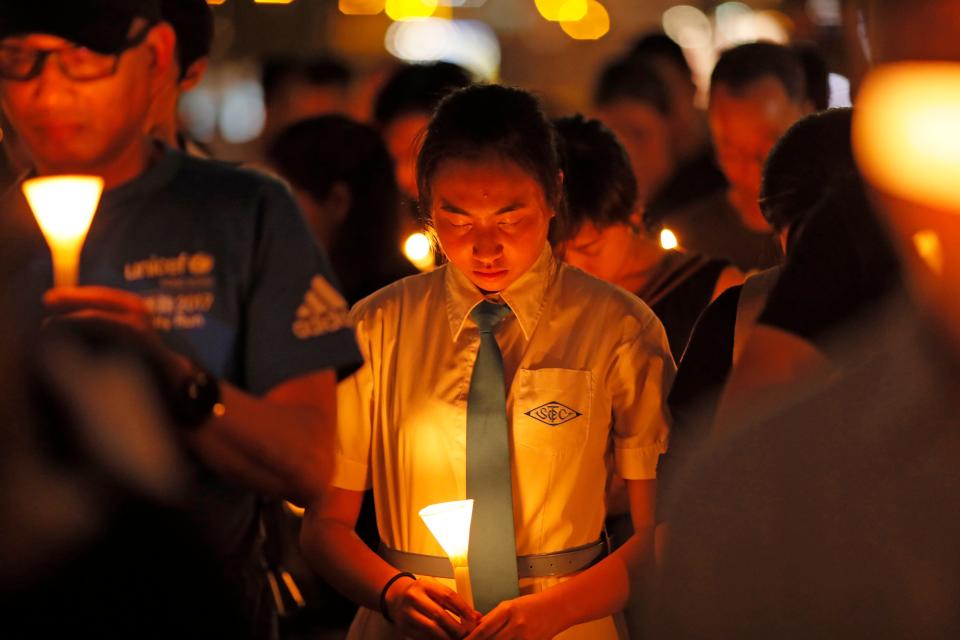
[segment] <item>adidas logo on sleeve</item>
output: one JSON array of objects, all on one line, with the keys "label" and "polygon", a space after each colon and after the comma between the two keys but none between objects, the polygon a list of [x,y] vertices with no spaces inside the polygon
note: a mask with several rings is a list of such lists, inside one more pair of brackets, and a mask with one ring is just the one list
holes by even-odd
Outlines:
[{"label": "adidas logo on sleeve", "polygon": [[312,279],[310,288],[305,295],[304,299],[297,311],[295,320],[292,327],[293,335],[302,340],[307,340],[322,335],[334,332],[348,325],[348,313],[346,301],[334,287],[322,276],[317,275]]}]

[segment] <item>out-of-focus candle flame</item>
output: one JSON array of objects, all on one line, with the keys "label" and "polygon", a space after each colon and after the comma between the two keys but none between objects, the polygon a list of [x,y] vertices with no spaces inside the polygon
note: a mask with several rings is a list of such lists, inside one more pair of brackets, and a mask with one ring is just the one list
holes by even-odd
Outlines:
[{"label": "out-of-focus candle flame", "polygon": [[80,254],[105,186],[100,176],[54,176],[31,179],[24,182],[22,189],[50,249],[53,262],[55,287],[77,286]]},{"label": "out-of-focus candle flame", "polygon": [[858,95],[853,134],[854,148],[860,168],[867,180],[881,191],[905,200],[960,214],[960,75],[960,64],[941,62],[904,62],[877,67],[867,78]]},{"label": "out-of-focus candle flame", "polygon": [[942,244],[939,236],[935,231],[929,230],[925,230],[914,233],[913,240],[914,247],[920,257],[927,265],[933,273],[939,276],[943,274],[944,264],[944,257]]},{"label": "out-of-focus candle flame", "polygon": [[674,232],[668,228],[664,228],[660,234],[660,241],[661,247],[665,250],[676,250],[679,246],[679,242]]},{"label": "out-of-focus candle flame", "polygon": [[429,271],[433,269],[435,265],[435,257],[433,247],[429,238],[423,233],[417,232],[409,236],[404,243],[404,253],[408,260],[421,271]]}]

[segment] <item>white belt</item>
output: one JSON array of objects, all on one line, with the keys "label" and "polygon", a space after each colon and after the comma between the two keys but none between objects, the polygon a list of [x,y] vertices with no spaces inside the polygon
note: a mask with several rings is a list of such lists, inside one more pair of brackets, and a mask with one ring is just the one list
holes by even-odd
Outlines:
[{"label": "white belt", "polygon": [[[606,556],[609,551],[607,541],[603,538],[593,543],[553,553],[517,556],[518,576],[523,578],[550,577],[574,573],[588,568]],[[381,544],[378,551],[379,555],[392,566],[402,571],[408,571],[418,575],[454,579],[454,572],[449,559],[444,556],[436,556],[399,551]]]}]

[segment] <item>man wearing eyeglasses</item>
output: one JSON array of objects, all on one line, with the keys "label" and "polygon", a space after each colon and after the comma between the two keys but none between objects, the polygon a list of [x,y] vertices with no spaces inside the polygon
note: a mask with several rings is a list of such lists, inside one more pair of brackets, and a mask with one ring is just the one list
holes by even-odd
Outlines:
[{"label": "man wearing eyeglasses", "polygon": [[80,287],[46,291],[51,281],[50,256],[18,188],[0,198],[0,233],[16,233],[34,257],[22,270],[17,284],[24,303],[14,312],[24,314],[42,301],[45,315],[76,322],[94,319],[138,337],[154,362],[163,396],[197,462],[189,489],[188,506],[214,542],[233,582],[245,592],[249,611],[256,617],[257,638],[271,634],[271,607],[259,566],[259,495],[272,495],[308,501],[326,482],[331,448],[328,438],[336,416],[335,379],[357,367],[360,357],[325,255],[315,246],[294,202],[281,184],[260,175],[188,156],[152,141],[146,134],[151,103],[174,61],[175,35],[169,24],[160,21],[158,0],[29,0],[0,3],[0,104],[31,157],[37,174],[94,174],[102,177],[107,187],[85,245],[80,268]]}]

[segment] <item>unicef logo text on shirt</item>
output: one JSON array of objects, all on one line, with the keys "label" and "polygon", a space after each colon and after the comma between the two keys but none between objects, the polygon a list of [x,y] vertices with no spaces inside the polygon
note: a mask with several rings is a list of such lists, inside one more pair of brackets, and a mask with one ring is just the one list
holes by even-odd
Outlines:
[{"label": "unicef logo text on shirt", "polygon": [[300,340],[305,340],[336,331],[348,325],[348,312],[346,302],[337,290],[322,276],[317,275],[312,279],[310,287],[296,313],[296,318],[292,327],[293,334]]},{"label": "unicef logo text on shirt", "polygon": [[540,422],[549,426],[558,426],[575,419],[583,414],[561,403],[554,401],[542,405],[525,413],[528,416]]},{"label": "unicef logo text on shirt", "polygon": [[145,305],[152,316],[155,329],[162,331],[202,329],[206,324],[206,316],[211,310],[215,302],[213,270],[216,264],[214,256],[205,252],[182,252],[175,256],[167,257],[153,255],[146,259],[124,264],[124,281],[131,283],[148,280],[155,280],[157,289],[139,292]]},{"label": "unicef logo text on shirt", "polygon": [[173,257],[164,257],[152,256],[147,259],[125,264],[124,269],[124,277],[127,282],[133,282],[149,278],[180,278],[185,276],[200,277],[210,276],[216,263],[213,256],[204,252],[192,253],[182,252],[178,255]]}]

